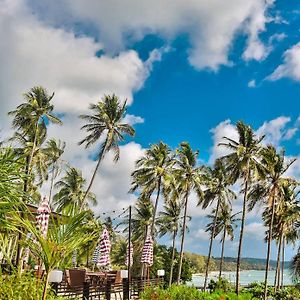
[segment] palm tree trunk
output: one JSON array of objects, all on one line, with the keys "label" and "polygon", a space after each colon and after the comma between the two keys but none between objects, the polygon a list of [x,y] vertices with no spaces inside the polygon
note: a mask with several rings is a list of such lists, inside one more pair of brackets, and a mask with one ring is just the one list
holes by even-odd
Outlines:
[{"label": "palm tree trunk", "polygon": [[182,232],[181,242],[180,253],[179,266],[178,271],[177,284],[179,284],[181,277],[182,265],[183,259],[184,243],[186,228],[187,211],[188,203],[188,195],[189,193],[188,190],[185,196],[185,203],[184,214],[184,218]]},{"label": "palm tree trunk", "polygon": [[221,200],[218,197],[217,205],[214,218],[213,226],[210,239],[210,242],[208,255],[206,267],[205,277],[204,284],[204,291],[206,290],[208,275],[210,262],[212,249],[213,241],[215,236],[215,232],[217,219],[218,214]]},{"label": "palm tree trunk", "polygon": [[271,248],[272,236],[273,226],[275,211],[275,192],[273,189],[272,194],[272,201],[271,203],[272,207],[271,222],[270,220],[268,239],[267,251],[266,266],[265,273],[264,292],[264,299],[266,300],[267,298],[268,279],[269,268],[270,256]]},{"label": "palm tree trunk", "polygon": [[83,199],[80,207],[80,211],[82,211],[83,208],[85,203],[86,198],[90,191],[92,186],[97,172],[99,168],[101,162],[104,156],[106,150],[106,146],[108,142],[108,138],[106,138],[105,143],[103,149],[100,154],[98,160],[97,164],[94,171],[89,184],[87,189],[83,197]]},{"label": "palm tree trunk", "polygon": [[238,254],[237,261],[236,280],[236,294],[239,294],[239,285],[240,269],[241,257],[242,251],[242,247],[244,228],[245,224],[246,212],[246,206],[248,195],[248,182],[250,173],[249,164],[248,167],[247,173],[245,177],[245,187],[243,200],[243,204],[242,219],[240,233],[239,241]]},{"label": "palm tree trunk", "polygon": [[219,278],[220,279],[222,275],[223,260],[224,256],[224,250],[226,235],[226,226],[224,229],[222,244],[221,259],[220,263]]},{"label": "palm tree trunk", "polygon": [[278,244],[277,259],[276,268],[274,284],[274,290],[276,291],[279,286],[280,282],[280,259],[282,243],[283,234],[281,231],[280,239]]},{"label": "palm tree trunk", "polygon": [[47,272],[45,280],[45,283],[43,291],[42,300],[45,300],[47,296],[48,281],[49,279],[49,272]]},{"label": "palm tree trunk", "polygon": [[53,164],[52,170],[50,187],[49,196],[49,201],[51,204],[52,193],[54,181],[54,177],[55,165]]},{"label": "palm tree trunk", "polygon": [[171,265],[170,270],[169,287],[172,285],[173,277],[174,260],[175,256],[175,243],[176,239],[177,231],[176,229],[173,234],[172,251]]},{"label": "palm tree trunk", "polygon": [[281,264],[282,262],[281,278],[281,288],[283,288],[284,284],[284,268],[285,252],[285,237],[283,237],[282,248],[282,260]]},{"label": "palm tree trunk", "polygon": [[161,181],[162,179],[160,175],[158,182],[157,193],[157,194],[156,198],[155,203],[153,214],[153,218],[151,226],[151,234],[153,238],[154,235],[154,231],[155,221],[158,205],[159,198],[160,194],[161,186]]}]

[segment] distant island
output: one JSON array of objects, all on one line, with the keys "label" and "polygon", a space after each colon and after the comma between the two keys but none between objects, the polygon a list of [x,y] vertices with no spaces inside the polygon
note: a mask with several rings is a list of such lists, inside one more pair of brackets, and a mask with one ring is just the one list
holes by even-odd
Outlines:
[{"label": "distant island", "polygon": [[[205,271],[206,261],[207,257],[203,255],[193,253],[185,252],[185,257],[189,259],[193,267],[195,273],[204,273]],[[261,258],[250,258],[242,258],[241,263],[241,270],[265,270],[266,260]],[[224,257],[223,267],[223,271],[236,271],[236,258],[230,257]],[[212,257],[210,265],[210,271],[219,271],[220,258]],[[276,260],[270,260],[270,269],[273,270],[276,268]],[[290,261],[285,261],[285,267],[288,268],[290,264]]]}]

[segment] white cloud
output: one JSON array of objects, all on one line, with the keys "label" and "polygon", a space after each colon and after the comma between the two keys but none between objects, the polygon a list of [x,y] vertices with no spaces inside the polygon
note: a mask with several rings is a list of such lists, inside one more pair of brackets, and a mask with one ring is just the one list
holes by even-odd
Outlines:
[{"label": "white cloud", "polygon": [[266,230],[265,226],[261,223],[257,222],[255,222],[245,225],[245,236],[247,236],[247,238],[259,240],[263,240],[265,236],[265,230]]},{"label": "white cloud", "polygon": [[248,87],[251,88],[255,88],[256,86],[256,81],[253,79],[252,81],[251,79],[248,83]]},{"label": "white cloud", "polygon": [[300,81],[300,42],[295,45],[290,48],[290,49],[286,50],[283,56],[283,58],[284,62],[276,68],[274,72],[266,78],[269,80],[274,81],[285,77],[290,78],[296,81]]},{"label": "white cloud", "polygon": [[139,124],[144,123],[145,120],[142,117],[129,114],[126,114],[125,119],[124,117],[123,122],[127,123],[131,125]]},{"label": "white cloud", "polygon": [[53,7],[52,1],[44,1],[42,5],[40,2],[38,6],[49,23],[71,25],[74,21],[90,25],[98,31],[100,39],[108,50],[117,51],[132,41],[140,40],[149,33],[157,34],[170,40],[181,34],[187,34],[191,44],[189,55],[189,62],[198,69],[207,68],[217,70],[220,65],[230,65],[228,54],[235,36],[244,32],[249,36],[244,56],[245,60],[256,59],[261,60],[265,55],[267,49],[259,39],[259,34],[265,30],[265,24],[271,20],[267,15],[268,8],[272,6],[274,1],[254,0],[229,0],[225,2],[221,0],[204,0],[200,1],[190,0],[183,1],[179,0],[153,1],[127,0],[115,0],[107,1],[89,0],[88,6],[84,0],[66,0],[60,2],[59,7]]},{"label": "white cloud", "polygon": [[200,239],[198,240],[209,241],[210,239],[210,234],[203,229],[202,228],[198,230],[195,235],[195,238]]}]

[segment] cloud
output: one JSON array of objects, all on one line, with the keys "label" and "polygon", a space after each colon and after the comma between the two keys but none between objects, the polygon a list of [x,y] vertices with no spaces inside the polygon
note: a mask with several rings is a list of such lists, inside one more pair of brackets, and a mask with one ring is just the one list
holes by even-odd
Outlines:
[{"label": "cloud", "polygon": [[174,0],[159,1],[119,0],[104,1],[90,0],[88,5],[83,0],[65,0],[54,6],[52,0],[37,4],[31,0],[32,5],[46,22],[59,26],[64,25],[70,28],[79,22],[85,27],[89,28],[98,33],[99,38],[104,44],[106,50],[114,52],[125,48],[129,44],[135,41],[141,40],[148,34],[156,34],[170,41],[179,35],[184,34],[188,36],[191,46],[189,50],[189,62],[197,69],[209,68],[216,71],[220,65],[232,65],[227,56],[235,37],[240,34],[246,34],[248,38],[244,56],[246,60],[255,59],[260,60],[265,56],[267,49],[260,40],[259,34],[265,30],[265,24],[273,20],[267,16],[268,10],[272,5],[274,1],[254,0],[245,1],[239,0],[230,0],[225,2],[221,0],[186,1]]},{"label": "cloud", "polygon": [[133,125],[137,124],[141,124],[144,123],[145,120],[142,117],[129,114],[126,114],[125,118],[123,120],[124,123],[127,123],[133,126]]},{"label": "cloud", "polygon": [[300,42],[293,46],[289,49],[284,52],[283,57],[283,63],[277,67],[273,73],[269,75],[266,79],[273,81],[275,81],[285,77],[290,78],[296,81],[300,81]]},{"label": "cloud", "polygon": [[247,236],[249,238],[259,240],[263,240],[265,236],[265,232],[266,228],[265,227],[262,223],[258,222],[255,222],[245,225],[245,236]]},{"label": "cloud", "polygon": [[252,81],[251,79],[248,83],[248,87],[251,88],[255,88],[256,86],[256,81],[253,79]]}]

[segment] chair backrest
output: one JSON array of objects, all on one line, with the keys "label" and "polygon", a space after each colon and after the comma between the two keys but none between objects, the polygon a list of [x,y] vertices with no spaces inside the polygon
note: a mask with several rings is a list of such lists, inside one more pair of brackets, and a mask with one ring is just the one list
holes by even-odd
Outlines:
[{"label": "chair backrest", "polygon": [[83,284],[86,280],[86,270],[82,269],[68,269],[70,270],[66,270],[67,281],[70,287],[79,286],[83,285]]},{"label": "chair backrest", "polygon": [[122,283],[121,271],[119,269],[116,273],[115,284],[119,284]]}]

